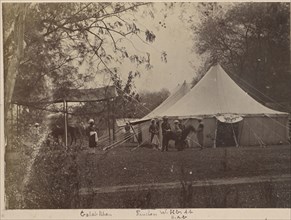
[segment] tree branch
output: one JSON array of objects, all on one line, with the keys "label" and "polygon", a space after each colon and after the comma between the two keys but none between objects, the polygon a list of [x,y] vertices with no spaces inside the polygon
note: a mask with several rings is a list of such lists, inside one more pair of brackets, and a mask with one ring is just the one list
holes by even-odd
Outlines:
[{"label": "tree branch", "polygon": [[115,51],[117,49],[115,40],[114,39],[106,24],[104,21],[101,21],[104,25],[111,38],[114,45]]}]

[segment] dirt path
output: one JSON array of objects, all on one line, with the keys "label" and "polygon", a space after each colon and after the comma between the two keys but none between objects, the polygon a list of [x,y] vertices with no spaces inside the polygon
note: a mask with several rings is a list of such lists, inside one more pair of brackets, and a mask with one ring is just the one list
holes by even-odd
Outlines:
[{"label": "dirt path", "polygon": [[[197,181],[193,181],[192,184],[193,187],[197,187],[213,185],[215,186],[220,185],[229,185],[242,184],[255,183],[272,181],[273,182],[282,182],[291,181],[291,174],[283,174],[285,175],[267,176],[245,177],[234,178],[205,180]],[[136,191],[152,189],[166,189],[181,188],[181,182],[169,182],[167,183],[161,183],[141,184],[137,185],[135,184],[129,185],[117,186],[97,188],[80,188],[80,195],[87,195],[99,193],[110,193],[130,191]]]}]

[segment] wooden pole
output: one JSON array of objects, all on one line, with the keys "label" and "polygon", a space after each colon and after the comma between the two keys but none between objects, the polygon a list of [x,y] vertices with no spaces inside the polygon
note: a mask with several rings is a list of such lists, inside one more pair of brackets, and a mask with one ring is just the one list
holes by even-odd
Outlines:
[{"label": "wooden pole", "polygon": [[233,136],[235,141],[236,147],[239,147],[238,140],[237,140],[235,132],[232,124],[231,123],[233,134]]},{"label": "wooden pole", "polygon": [[64,121],[65,137],[65,145],[67,148],[68,144],[68,129],[67,125],[68,127],[67,114],[67,103],[64,99],[63,103],[64,115]]},{"label": "wooden pole", "polygon": [[[11,120],[10,128],[11,130],[6,133],[8,138],[7,139],[7,140],[11,140],[12,135],[13,137],[14,131],[14,105],[12,104],[10,104],[10,108]],[[8,141],[6,142],[9,144],[10,144]],[[7,122],[7,119],[6,120]]]},{"label": "wooden pole", "polygon": [[218,147],[216,146],[217,136],[218,123],[218,119],[216,119],[216,124],[215,133],[214,144],[214,148]]},{"label": "wooden pole", "polygon": [[67,142],[67,146],[68,144],[68,127],[69,123],[68,116],[68,103],[66,100],[66,117],[67,127],[66,125],[67,131],[66,136]]},{"label": "wooden pole", "polygon": [[11,132],[13,135],[14,129],[15,118],[14,115],[14,106],[15,105],[11,104],[11,108],[10,111],[11,109],[10,115],[11,113]]},{"label": "wooden pole", "polygon": [[110,124],[110,104],[108,99],[107,104],[107,111],[108,115],[107,113],[108,127],[108,131],[109,139],[109,143],[111,143],[111,139]]},{"label": "wooden pole", "polygon": [[18,138],[19,127],[18,129],[19,123],[19,114],[18,116],[19,112],[19,107],[17,103],[16,106],[16,135]]},{"label": "wooden pole", "polygon": [[159,142],[160,146],[160,149],[162,149],[163,145],[162,147],[163,141],[162,128],[161,123],[162,125],[162,120],[159,120],[158,118],[159,126],[159,134],[160,144]]},{"label": "wooden pole", "polygon": [[115,99],[113,99],[112,106],[112,119],[113,123],[112,121],[113,129],[113,141],[117,140],[116,139],[115,128]]}]

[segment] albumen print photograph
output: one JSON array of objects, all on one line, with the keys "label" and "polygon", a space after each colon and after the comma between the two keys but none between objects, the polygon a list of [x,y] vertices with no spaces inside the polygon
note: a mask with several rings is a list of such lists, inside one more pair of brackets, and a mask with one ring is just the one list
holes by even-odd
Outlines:
[{"label": "albumen print photograph", "polygon": [[[285,2],[112,2],[2,2],[2,17],[4,97],[4,184],[5,210],[80,209],[140,209],[140,215],[150,209],[178,208],[191,210],[201,208],[291,208],[290,139],[291,107],[290,36],[290,3]],[[175,213],[174,219],[185,219],[184,213]],[[84,211],[82,215],[91,215]]]}]

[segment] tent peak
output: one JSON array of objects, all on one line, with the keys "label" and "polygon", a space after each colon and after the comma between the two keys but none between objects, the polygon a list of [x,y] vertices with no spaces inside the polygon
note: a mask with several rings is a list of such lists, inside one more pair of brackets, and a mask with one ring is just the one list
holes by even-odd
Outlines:
[{"label": "tent peak", "polygon": [[249,95],[241,88],[236,83],[224,70],[218,62],[217,64],[212,66],[199,82],[195,86],[168,109],[163,114],[167,116],[176,116],[199,115],[203,114],[210,115],[229,113],[246,114],[250,115],[259,114],[286,114],[268,108],[258,102]]},{"label": "tent peak", "polygon": [[219,68],[223,69],[221,65],[219,64],[221,63],[216,62],[218,63],[213,64],[212,67],[215,68]]}]

